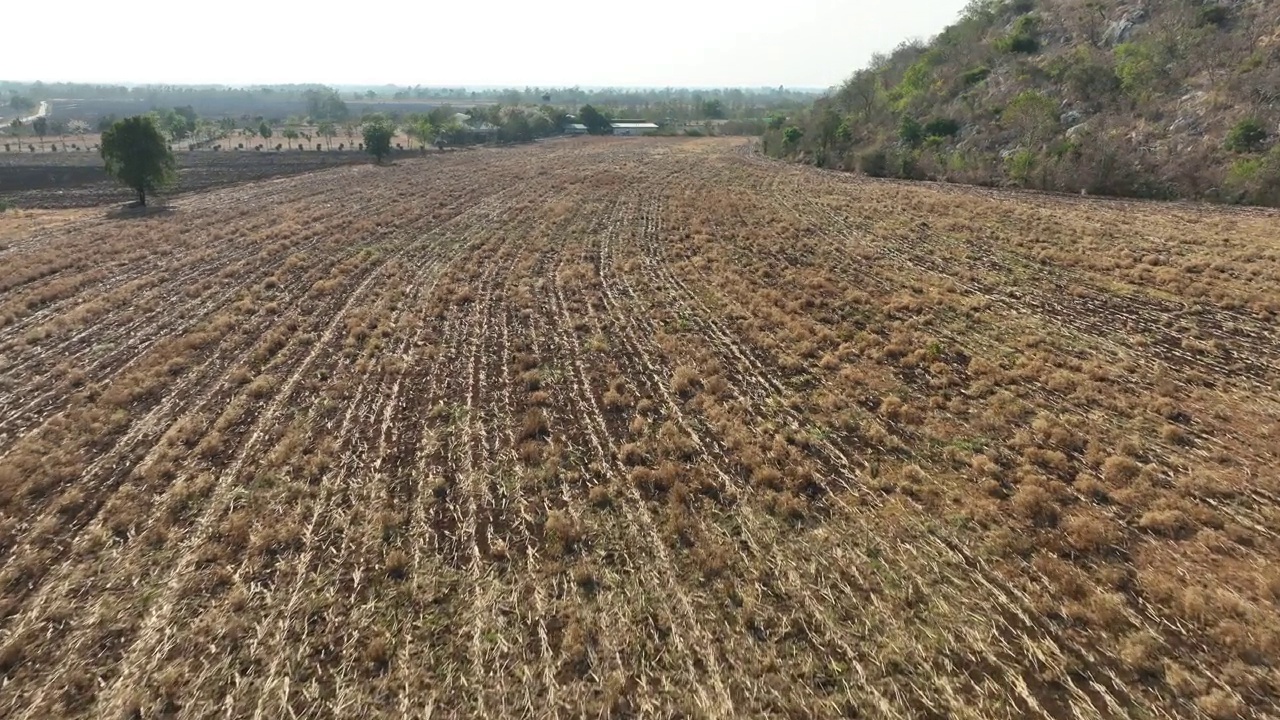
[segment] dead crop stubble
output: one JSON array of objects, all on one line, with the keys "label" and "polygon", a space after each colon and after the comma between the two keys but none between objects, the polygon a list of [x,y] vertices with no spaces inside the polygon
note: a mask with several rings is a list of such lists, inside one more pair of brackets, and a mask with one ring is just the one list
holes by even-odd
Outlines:
[{"label": "dead crop stubble", "polygon": [[28,215],[0,237],[0,717],[559,716],[830,717],[1270,717],[1280,712],[1280,477],[1280,259],[1275,214],[875,182],[761,160],[734,140],[567,142],[340,169],[186,196],[172,213],[134,220]]}]

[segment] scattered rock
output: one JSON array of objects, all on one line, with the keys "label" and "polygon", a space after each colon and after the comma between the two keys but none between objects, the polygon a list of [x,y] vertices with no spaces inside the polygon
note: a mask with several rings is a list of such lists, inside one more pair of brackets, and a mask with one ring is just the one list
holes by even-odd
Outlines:
[{"label": "scattered rock", "polygon": [[1065,126],[1074,126],[1079,125],[1083,115],[1078,111],[1074,110],[1070,110],[1060,115],[1060,123]]},{"label": "scattered rock", "polygon": [[1104,36],[1104,42],[1109,45],[1117,45],[1127,41],[1131,34],[1134,24],[1127,20],[1120,20],[1111,24],[1108,28]]},{"label": "scattered rock", "polygon": [[1172,134],[1177,134],[1182,133],[1199,136],[1205,133],[1195,118],[1184,116],[1180,116],[1168,127],[1168,132]]},{"label": "scattered rock", "polygon": [[1089,126],[1087,122],[1083,122],[1070,127],[1066,132],[1066,137],[1073,139],[1085,133],[1089,130]]},{"label": "scattered rock", "polygon": [[1204,116],[1208,110],[1210,102],[1210,97],[1208,93],[1204,91],[1192,91],[1181,97],[1178,102],[1178,109],[1182,115],[1191,114],[1198,116]]},{"label": "scattered rock", "polygon": [[1114,46],[1128,41],[1132,35],[1135,28],[1146,21],[1146,12],[1140,8],[1126,13],[1122,18],[1110,24],[1103,38],[1105,43]]}]

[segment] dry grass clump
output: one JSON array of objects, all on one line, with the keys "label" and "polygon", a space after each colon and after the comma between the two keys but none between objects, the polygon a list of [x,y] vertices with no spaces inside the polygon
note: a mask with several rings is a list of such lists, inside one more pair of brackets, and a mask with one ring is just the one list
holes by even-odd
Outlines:
[{"label": "dry grass clump", "polygon": [[673,372],[671,383],[671,390],[677,395],[683,398],[691,397],[702,385],[701,375],[696,369],[688,366],[680,366]]},{"label": "dry grass clump", "polygon": [[1156,509],[1144,513],[1139,520],[1138,525],[1144,531],[1169,538],[1180,539],[1185,538],[1193,534],[1196,526],[1193,520],[1183,511],[1176,509]]},{"label": "dry grass clump", "polygon": [[1028,519],[1035,525],[1045,527],[1052,527],[1057,524],[1060,513],[1060,509],[1054,495],[1039,485],[1032,484],[1020,486],[1012,498],[1012,505],[1018,516]]},{"label": "dry grass clump", "polygon": [[1231,720],[1242,717],[1246,706],[1238,696],[1228,690],[1218,688],[1196,699],[1196,707],[1206,715],[1214,720]]},{"label": "dry grass clump", "polygon": [[596,485],[591,488],[588,495],[589,502],[596,508],[605,509],[612,507],[614,501],[609,487],[605,485]]},{"label": "dry grass clump", "polygon": [[1141,470],[1139,464],[1127,457],[1117,456],[1110,456],[1103,462],[1102,471],[1103,476],[1109,483],[1123,483],[1137,478]]},{"label": "dry grass clump", "polygon": [[408,554],[399,549],[395,549],[387,554],[384,565],[388,576],[395,579],[404,579],[407,575],[411,564],[411,560]]},{"label": "dry grass clump", "polygon": [[365,663],[369,665],[376,672],[382,672],[386,670],[391,660],[392,654],[392,644],[387,638],[379,636],[369,640],[362,651],[361,655]]},{"label": "dry grass clump", "polygon": [[549,436],[550,430],[546,415],[536,407],[526,412],[516,437],[518,442],[523,442],[531,440],[540,440],[545,439]]},{"label": "dry grass clump", "polygon": [[543,526],[544,539],[550,552],[556,555],[563,555],[573,552],[578,546],[582,539],[582,530],[576,519],[566,512],[561,510],[553,510],[548,513]]},{"label": "dry grass clump", "polygon": [[1123,538],[1120,528],[1106,516],[1100,513],[1085,511],[1070,516],[1060,525],[1069,545],[1074,551],[1087,554],[1102,554],[1119,548]]}]

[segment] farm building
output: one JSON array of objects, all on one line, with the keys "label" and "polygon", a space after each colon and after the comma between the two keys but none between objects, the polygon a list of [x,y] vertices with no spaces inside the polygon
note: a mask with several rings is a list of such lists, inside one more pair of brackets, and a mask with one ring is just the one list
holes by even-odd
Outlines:
[{"label": "farm building", "polygon": [[619,136],[636,136],[659,130],[659,125],[649,122],[613,122],[611,125],[614,135]]},{"label": "farm building", "polygon": [[564,133],[572,135],[581,135],[589,133],[586,125],[579,123],[565,124]]}]

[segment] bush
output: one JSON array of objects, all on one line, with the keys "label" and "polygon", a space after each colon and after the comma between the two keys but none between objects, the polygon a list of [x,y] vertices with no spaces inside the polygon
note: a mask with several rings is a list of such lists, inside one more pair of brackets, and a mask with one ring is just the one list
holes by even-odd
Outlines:
[{"label": "bush", "polygon": [[1129,42],[1115,47],[1116,66],[1115,73],[1119,80],[1122,89],[1136,100],[1141,100],[1160,89],[1165,64],[1162,51],[1153,44]]},{"label": "bush", "polygon": [[934,118],[924,125],[923,131],[927,137],[953,137],[959,133],[961,126],[959,122],[950,118]]},{"label": "bush", "polygon": [[1267,140],[1268,134],[1264,126],[1256,118],[1248,118],[1236,124],[1229,132],[1224,146],[1229,150],[1240,153],[1253,152],[1260,150],[1263,144]]},{"label": "bush", "polygon": [[1280,145],[1264,157],[1241,159],[1232,165],[1225,184],[1231,193],[1221,199],[1232,202],[1259,205],[1280,206]]},{"label": "bush", "polygon": [[1114,69],[1108,64],[1090,61],[1071,64],[1064,76],[1064,81],[1075,97],[1098,102],[1113,95],[1122,87]]},{"label": "bush", "polygon": [[3,213],[10,209],[10,204],[6,200],[0,199],[0,213]]},{"label": "bush", "polygon": [[884,149],[877,149],[861,154],[858,158],[858,166],[859,170],[868,176],[881,178],[889,176],[889,161],[887,153]]},{"label": "bush", "polygon": [[962,74],[961,78],[963,83],[967,88],[978,84],[982,82],[990,76],[991,71],[988,67],[982,66],[978,66],[970,69]]},{"label": "bush", "polygon": [[1230,12],[1228,8],[1222,5],[1214,4],[1202,6],[1199,10],[1197,16],[1198,23],[1201,27],[1208,26],[1214,26],[1220,28],[1224,27],[1228,23],[1230,16]]},{"label": "bush", "polygon": [[899,139],[904,143],[912,147],[918,146],[925,139],[925,134],[924,129],[918,121],[910,116],[904,116],[901,121],[899,128],[898,135]]},{"label": "bush", "polygon": [[1032,174],[1036,170],[1037,156],[1033,151],[1024,149],[1013,153],[1006,161],[1006,167],[1010,178],[1019,185],[1026,185],[1030,182]]},{"label": "bush", "polygon": [[804,134],[803,130],[795,126],[788,126],[783,132],[784,141],[789,145],[794,145],[800,141]]},{"label": "bush", "polygon": [[1013,54],[1033,54],[1039,51],[1040,47],[1038,39],[1033,36],[1024,34],[1011,34],[999,39],[996,44],[996,48],[1001,52]]},{"label": "bush", "polygon": [[1037,15],[1025,15],[1017,20],[1009,33],[996,41],[996,49],[1005,53],[1035,54],[1040,48],[1038,37],[1039,19]]}]

